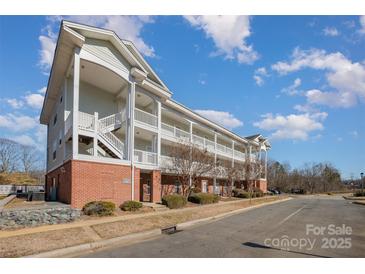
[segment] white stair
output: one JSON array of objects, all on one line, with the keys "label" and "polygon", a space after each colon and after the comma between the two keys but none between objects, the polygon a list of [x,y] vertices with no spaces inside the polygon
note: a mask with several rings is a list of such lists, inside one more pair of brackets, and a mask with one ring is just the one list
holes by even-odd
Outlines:
[{"label": "white stair", "polygon": [[123,159],[124,151],[124,142],[120,141],[118,137],[113,134],[112,131],[119,129],[126,120],[126,111],[121,111],[123,112],[116,113],[98,120],[98,138],[100,142],[99,146],[113,157]]}]

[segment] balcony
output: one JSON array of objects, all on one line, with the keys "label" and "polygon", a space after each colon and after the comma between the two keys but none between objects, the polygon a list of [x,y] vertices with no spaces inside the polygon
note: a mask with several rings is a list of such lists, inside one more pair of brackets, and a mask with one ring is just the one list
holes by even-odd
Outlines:
[{"label": "balcony", "polygon": [[135,149],[134,152],[134,156],[135,162],[151,165],[157,165],[157,153],[153,152],[144,151]]},{"label": "balcony", "polygon": [[95,129],[95,116],[87,113],[81,112],[79,112],[79,129],[89,131],[94,131]]},{"label": "balcony", "polygon": [[217,152],[226,156],[232,157],[233,156],[233,152],[232,148],[230,148],[228,147],[217,143],[216,146]]},{"label": "balcony", "polygon": [[149,113],[137,108],[135,108],[135,120],[139,122],[150,126],[157,127],[157,125],[158,117],[150,113]]},{"label": "balcony", "polygon": [[235,159],[241,160],[245,160],[245,153],[241,152],[242,151],[235,150],[234,153]]},{"label": "balcony", "polygon": [[190,133],[170,125],[163,123],[161,125],[162,134],[163,134],[166,136],[175,137],[173,138],[188,140],[190,139]]},{"label": "balcony", "polygon": [[192,140],[193,138],[193,143],[199,147],[204,148],[211,152],[214,152],[215,148],[215,143],[212,141],[202,137],[201,136],[193,135]]}]

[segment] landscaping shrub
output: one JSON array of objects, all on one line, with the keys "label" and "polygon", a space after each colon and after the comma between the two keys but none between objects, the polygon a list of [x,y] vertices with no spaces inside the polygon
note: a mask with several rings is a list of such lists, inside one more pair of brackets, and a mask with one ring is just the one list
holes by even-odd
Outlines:
[{"label": "landscaping shrub", "polygon": [[215,194],[207,193],[195,193],[191,195],[190,195],[188,199],[190,202],[200,204],[206,204],[217,203],[219,200],[219,196]]},{"label": "landscaping shrub", "polygon": [[355,198],[356,197],[365,197],[365,191],[358,191],[353,194]]},{"label": "landscaping shrub", "polygon": [[254,188],[253,191],[253,197],[263,197],[264,195],[263,191],[262,190],[258,188]]},{"label": "landscaping shrub", "polygon": [[202,190],[198,187],[194,187],[194,189],[193,187],[191,191],[193,192],[191,193],[200,193],[201,191]]},{"label": "landscaping shrub", "polygon": [[113,215],[113,213],[115,209],[115,205],[113,202],[103,201],[95,201],[87,203],[83,208],[83,211],[85,215],[102,216],[108,216]]},{"label": "landscaping shrub", "polygon": [[249,198],[250,196],[250,194],[242,189],[234,189],[233,192],[233,196],[239,198]]},{"label": "landscaping shrub", "polygon": [[126,201],[120,205],[120,209],[124,211],[136,211],[140,209],[141,207],[142,209],[142,203],[141,203],[137,201]]},{"label": "landscaping shrub", "polygon": [[162,198],[162,204],[167,206],[168,208],[173,209],[181,208],[185,206],[187,202],[186,197],[183,196],[178,194],[171,194],[169,195],[164,195]]}]

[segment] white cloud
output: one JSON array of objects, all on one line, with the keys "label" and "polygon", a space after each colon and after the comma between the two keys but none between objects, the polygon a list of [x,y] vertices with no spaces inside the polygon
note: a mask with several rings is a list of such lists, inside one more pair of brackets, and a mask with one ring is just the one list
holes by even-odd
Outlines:
[{"label": "white cloud", "polygon": [[29,135],[23,134],[22,135],[12,136],[12,140],[22,145],[32,146],[37,147],[37,145],[33,138],[32,139]]},{"label": "white cloud", "polygon": [[318,109],[314,108],[312,105],[308,104],[301,105],[297,104],[299,105],[295,105],[294,108],[296,110],[299,112],[309,113],[318,112]]},{"label": "white cloud", "polygon": [[45,86],[41,88],[37,91],[37,92],[44,95],[46,93],[47,87]]},{"label": "white cloud", "polygon": [[14,114],[8,113],[10,114],[0,115],[0,127],[8,129],[8,130],[16,132],[25,131],[32,129],[33,129],[39,124],[37,118],[21,114]]},{"label": "white cloud", "polygon": [[271,138],[276,139],[284,139],[303,140],[307,140],[311,132],[319,130],[323,130],[323,126],[322,122],[326,119],[328,113],[322,112],[310,114],[309,113],[299,114],[292,114],[285,116],[278,114],[274,115],[270,113],[264,115],[262,120],[254,123],[254,126],[267,131],[273,131]]},{"label": "white cloud", "polygon": [[27,105],[33,108],[38,109],[42,108],[43,103],[44,99],[44,96],[40,94],[36,93],[31,93],[33,94],[26,95],[24,98]]},{"label": "white cloud", "polygon": [[212,121],[217,123],[229,129],[237,128],[238,127],[243,126],[243,122],[238,119],[234,117],[234,115],[228,112],[211,110],[196,110],[194,111]]},{"label": "white cloud", "polygon": [[358,131],[355,130],[348,133],[354,138],[356,139],[360,136],[359,135]]},{"label": "white cloud", "polygon": [[41,44],[39,65],[44,72],[47,74],[52,64],[54,52],[56,46],[57,34],[55,30],[58,30],[61,19],[65,19],[98,27],[109,29],[115,31],[118,36],[123,39],[132,41],[141,53],[146,56],[151,57],[155,57],[155,52],[153,46],[147,45],[141,36],[141,34],[145,25],[154,22],[153,17],[147,16],[68,16],[64,17],[56,16],[47,17],[48,21],[47,26],[42,29],[42,34],[38,37]]},{"label": "white cloud", "polygon": [[24,104],[23,101],[13,98],[14,99],[6,99],[6,101],[11,107],[15,109],[19,109],[19,108],[23,107]]},{"label": "white cloud", "polygon": [[340,32],[334,27],[325,27],[323,30],[323,34],[326,36],[330,36],[332,37],[340,35]]},{"label": "white cloud", "polygon": [[263,85],[265,81],[264,78],[269,76],[265,67],[261,67],[257,69],[256,69],[254,73],[253,78],[258,86],[262,86]]},{"label": "white cloud", "polygon": [[353,62],[345,57],[342,53],[339,52],[327,54],[326,51],[317,49],[303,50],[296,48],[291,57],[291,62],[278,62],[272,66],[272,69],[283,75],[303,69],[309,68],[317,70],[322,70],[326,72],[326,79],[329,87],[333,89],[333,91],[325,92],[319,90],[309,91],[306,94],[310,102],[317,104],[321,104],[336,107],[349,107],[355,105],[360,98],[365,98],[365,64],[357,62]]},{"label": "white cloud", "polygon": [[240,63],[250,64],[259,58],[258,53],[253,49],[252,45],[247,45],[246,39],[251,35],[250,26],[250,16],[222,16],[204,15],[202,16],[185,16],[185,18],[190,24],[192,26],[198,29],[202,29],[205,33],[207,37],[213,39],[215,45],[218,50],[212,54],[213,56],[222,55],[227,59],[236,60]]},{"label": "white cloud", "polygon": [[281,92],[291,96],[297,95],[301,92],[298,89],[298,88],[301,84],[301,80],[300,78],[296,78],[293,83],[293,84],[288,87],[282,89]]},{"label": "white cloud", "polygon": [[365,15],[361,15],[363,16],[360,16],[359,20],[360,26],[361,27],[359,31],[361,34],[365,34]]}]

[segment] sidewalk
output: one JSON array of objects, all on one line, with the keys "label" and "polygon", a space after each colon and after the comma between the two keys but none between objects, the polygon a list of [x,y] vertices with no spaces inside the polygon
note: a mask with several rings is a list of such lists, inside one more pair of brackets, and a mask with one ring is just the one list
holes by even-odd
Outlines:
[{"label": "sidewalk", "polygon": [[268,197],[252,199],[251,205],[249,200],[232,201],[195,207],[158,212],[146,213],[125,216],[107,217],[84,221],[78,221],[71,223],[30,228],[12,231],[4,231],[0,232],[0,257],[19,257],[78,245],[94,243],[109,239],[116,238],[136,233],[146,232],[156,229],[160,229],[164,227],[214,217],[218,215],[228,214],[235,211],[253,206],[284,200],[288,197],[271,196]]}]

